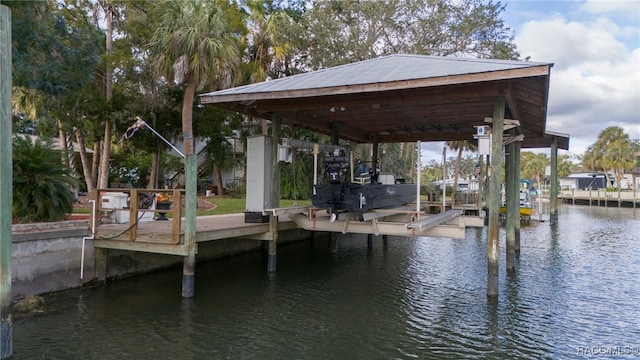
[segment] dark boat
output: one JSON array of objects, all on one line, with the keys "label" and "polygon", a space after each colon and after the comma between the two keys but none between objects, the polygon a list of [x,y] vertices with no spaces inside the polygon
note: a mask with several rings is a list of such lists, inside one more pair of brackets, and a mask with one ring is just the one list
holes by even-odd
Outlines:
[{"label": "dark boat", "polygon": [[385,184],[380,181],[381,177],[377,166],[373,170],[364,163],[360,163],[354,173],[354,179],[352,183],[349,167],[349,161],[343,150],[328,154],[325,158],[325,174],[328,179],[328,184],[315,184],[315,193],[312,197],[312,203],[314,207],[327,209],[337,217],[340,212],[358,212],[363,213],[374,209],[398,207],[416,201],[416,186],[412,184],[404,184],[394,180],[390,184],[389,176],[383,177]]}]

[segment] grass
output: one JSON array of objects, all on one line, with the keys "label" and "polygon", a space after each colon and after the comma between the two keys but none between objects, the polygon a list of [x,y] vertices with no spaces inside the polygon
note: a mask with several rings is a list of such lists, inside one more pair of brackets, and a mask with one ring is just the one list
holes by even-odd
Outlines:
[{"label": "grass", "polygon": [[[242,198],[239,199],[235,198],[216,197],[214,198],[210,198],[206,199],[217,207],[209,210],[198,211],[197,216],[208,215],[217,215],[237,213],[243,213],[246,208],[246,199]],[[311,204],[311,200],[283,200],[280,201],[280,207],[285,207],[309,205]]]}]

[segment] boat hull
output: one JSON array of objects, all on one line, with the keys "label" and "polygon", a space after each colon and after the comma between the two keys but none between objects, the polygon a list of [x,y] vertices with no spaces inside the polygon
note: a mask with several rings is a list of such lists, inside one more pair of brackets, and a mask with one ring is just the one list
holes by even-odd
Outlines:
[{"label": "boat hull", "polygon": [[395,184],[391,185],[375,184],[339,183],[332,183],[330,184],[319,184],[315,186],[316,194],[311,197],[313,206],[320,208],[330,209],[333,213],[346,211],[349,212],[363,212],[379,208],[387,208],[405,205],[416,200],[416,186],[411,184]]},{"label": "boat hull", "polygon": [[[532,216],[534,211],[533,207],[527,207],[521,206],[519,209],[519,213],[521,217],[527,217]],[[505,214],[506,212],[506,208],[503,206],[500,207],[500,212],[501,214]]]}]

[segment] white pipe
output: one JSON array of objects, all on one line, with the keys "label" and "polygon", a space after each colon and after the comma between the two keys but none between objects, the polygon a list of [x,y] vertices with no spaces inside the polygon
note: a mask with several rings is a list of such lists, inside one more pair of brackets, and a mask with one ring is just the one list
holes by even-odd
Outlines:
[{"label": "white pipe", "polygon": [[84,262],[85,256],[85,246],[86,240],[93,240],[95,236],[96,211],[96,201],[92,199],[88,201],[93,204],[92,205],[92,217],[91,236],[87,237],[83,237],[82,242],[81,261],[81,265],[80,278],[83,279]]},{"label": "white pipe", "polygon": [[420,198],[421,182],[421,142],[417,140],[417,182],[416,180],[417,188],[417,196],[416,203],[417,205],[416,210],[418,214],[418,216],[420,216],[421,206]]}]

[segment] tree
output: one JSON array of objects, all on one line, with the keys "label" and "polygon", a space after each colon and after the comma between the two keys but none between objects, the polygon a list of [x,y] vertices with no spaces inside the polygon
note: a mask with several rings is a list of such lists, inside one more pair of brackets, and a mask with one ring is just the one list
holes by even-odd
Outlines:
[{"label": "tree", "polygon": [[602,130],[595,143],[588,147],[583,157],[582,162],[583,167],[596,171],[603,171],[607,180],[607,184],[611,184],[609,177],[609,171],[613,172],[616,182],[616,186],[619,187],[625,170],[631,170],[635,163],[633,142],[629,139],[629,135],[625,133],[623,129],[617,126],[612,126]]},{"label": "tree", "polygon": [[184,139],[184,155],[192,155],[194,150],[192,121],[195,92],[202,89],[207,85],[216,84],[218,88],[230,85],[230,78],[239,58],[237,43],[230,31],[222,0],[210,2],[201,0],[159,2],[152,10],[160,19],[159,26],[154,33],[149,44],[153,57],[152,63],[158,74],[164,76],[168,83],[184,84],[184,92],[182,106],[182,128]]},{"label": "tree", "polygon": [[447,146],[452,150],[457,151],[457,155],[455,163],[454,178],[453,190],[452,199],[452,205],[455,205],[455,200],[457,192],[458,186],[458,181],[460,173],[460,169],[462,156],[463,151],[474,151],[478,148],[473,142],[466,140],[461,141],[452,141],[446,142]]},{"label": "tree", "polygon": [[23,222],[58,221],[62,219],[73,210],[74,197],[70,190],[71,186],[76,186],[76,180],[70,176],[69,168],[60,161],[60,151],[52,150],[51,145],[36,138],[32,141],[29,137],[21,136],[15,136],[13,140],[13,217]]},{"label": "tree", "polygon": [[331,0],[318,2],[303,14],[300,27],[307,30],[299,45],[300,61],[310,68],[315,69],[324,68],[396,53],[403,53],[442,56],[468,56],[484,58],[517,59],[519,55],[515,48],[510,30],[499,16],[506,7],[500,3],[486,2],[479,0],[468,0],[456,1],[452,0],[354,1]]},{"label": "tree", "polygon": [[539,187],[541,186],[547,165],[551,162],[546,153],[535,153],[528,151],[522,151],[521,154],[521,178],[531,180]]}]

